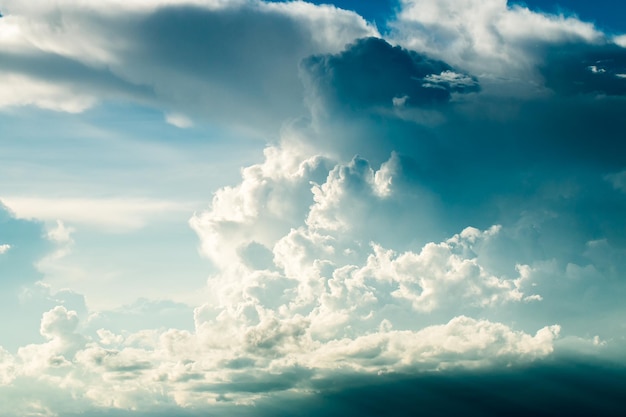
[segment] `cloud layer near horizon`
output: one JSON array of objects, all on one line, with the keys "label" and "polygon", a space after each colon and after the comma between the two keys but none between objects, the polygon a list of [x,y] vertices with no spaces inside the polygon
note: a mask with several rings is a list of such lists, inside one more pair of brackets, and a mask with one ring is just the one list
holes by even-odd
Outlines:
[{"label": "cloud layer near horizon", "polygon": [[190,225],[199,236],[201,252],[213,262],[217,271],[208,278],[208,300],[194,308],[192,328],[155,323],[154,316],[169,309],[171,318],[191,312],[168,301],[139,303],[131,307],[147,325],[122,328],[131,311],[88,312],[79,294],[52,292],[33,267],[41,252],[22,255],[21,236],[44,246],[69,244],[71,231],[61,223],[45,237],[41,223],[21,219],[1,207],[0,271],[27,271],[23,276],[3,281],[17,300],[17,287],[39,288],[40,342],[0,349],[0,395],[6,415],[62,415],[114,410],[153,413],[159,407],[233,414],[241,407],[319,391],[321,386],[341,378],[410,375],[434,372],[519,367],[560,354],[590,355],[625,363],[626,331],[623,326],[626,263],[625,174],[626,52],[619,42],[576,18],[539,14],[504,2],[403,0],[386,39],[355,13],[300,2],[268,3],[259,1],[101,2],[44,1],[34,5],[6,0],[0,24],[0,78],[13,87],[0,94],[2,108],[31,105],[57,111],[80,112],[100,102],[127,100],[161,110],[168,122],[184,129],[197,120],[272,138],[261,161],[242,169],[241,182],[215,190],[209,207],[191,218]]}]

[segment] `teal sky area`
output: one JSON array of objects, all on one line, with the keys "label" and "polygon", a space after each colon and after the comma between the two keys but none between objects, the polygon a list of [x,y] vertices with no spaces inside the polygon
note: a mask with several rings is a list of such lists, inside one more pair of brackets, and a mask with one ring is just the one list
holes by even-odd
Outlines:
[{"label": "teal sky area", "polygon": [[551,13],[574,13],[582,20],[589,21],[594,23],[601,28],[613,33],[623,33],[626,25],[621,17],[625,11],[623,2],[616,0],[605,0],[597,2],[592,2],[581,0],[565,0],[561,1],[541,0],[525,0],[517,3],[525,5],[534,10],[543,11]]}]

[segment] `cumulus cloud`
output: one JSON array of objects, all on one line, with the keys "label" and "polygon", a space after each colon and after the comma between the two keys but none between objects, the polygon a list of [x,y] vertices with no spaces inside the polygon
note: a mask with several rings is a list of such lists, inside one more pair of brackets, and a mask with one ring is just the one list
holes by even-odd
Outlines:
[{"label": "cumulus cloud", "polygon": [[[56,391],[59,387],[63,396],[73,395],[76,400],[70,408],[44,398],[38,403],[52,412],[89,410],[95,406],[147,410],[168,406],[203,407],[220,400],[247,401],[274,393],[307,391],[316,387],[312,383],[343,374],[409,371],[442,369],[515,362],[543,357],[552,350],[551,344],[558,331],[558,327],[547,327],[532,335],[514,331],[501,324],[460,316],[443,325],[427,327],[417,332],[385,330],[355,338],[336,339],[322,344],[305,343],[293,345],[306,331],[294,332],[289,323],[250,327],[238,344],[223,340],[217,344],[216,334],[199,327],[194,333],[172,329],[158,332],[143,331],[125,336],[101,331],[98,339],[88,340],[76,333],[77,314],[62,307],[55,307],[42,316],[41,332],[49,341],[25,346],[14,355],[3,352],[1,367],[4,384],[13,383],[18,390],[30,386]],[[12,409],[21,409],[33,404],[27,396],[12,400]]]},{"label": "cumulus cloud", "polygon": [[[279,168],[276,162],[293,156],[282,149],[268,149],[265,163],[245,169],[243,182],[235,188],[226,188],[217,193],[210,210],[192,219],[191,223],[201,236],[206,254],[222,267],[222,272],[208,281],[215,300],[196,311],[196,327],[223,334],[222,343],[248,335],[244,340],[257,348],[282,351],[285,342],[293,349],[315,342],[357,337],[380,329],[407,326],[406,314],[441,312],[449,318],[467,311],[531,299],[533,295],[524,293],[529,284],[525,266],[518,266],[519,275],[515,277],[497,277],[481,265],[474,250],[499,232],[499,226],[483,232],[471,227],[440,243],[427,243],[419,251],[405,249],[399,253],[382,247],[376,240],[384,238],[383,227],[389,235],[406,226],[388,220],[392,201],[398,206],[411,202],[391,186],[400,175],[389,172],[395,156],[375,172],[364,159],[355,159],[347,164],[338,164],[328,169],[326,180],[320,184],[310,181],[318,173],[307,171],[311,158]],[[270,260],[261,270],[243,254],[253,241]],[[300,213],[300,217],[274,215],[279,212]],[[269,217],[274,227],[265,229]],[[289,199],[288,195],[299,195],[303,198]],[[410,241],[404,241],[404,248],[410,247]]]},{"label": "cumulus cloud", "polygon": [[[375,375],[519,365],[550,356],[561,328],[548,322],[529,332],[493,320],[471,316],[521,302],[535,295],[528,266],[519,265],[515,276],[498,275],[480,259],[484,248],[502,232],[498,225],[482,231],[471,227],[441,241],[418,243],[411,239],[386,239],[405,226],[388,221],[390,213],[414,213],[416,206],[403,175],[402,162],[396,154],[377,168],[361,157],[345,162],[299,153],[287,146],[267,148],[264,162],[242,170],[242,183],[216,191],[211,207],[190,221],[202,239],[204,253],[214,260],[220,271],[209,279],[210,300],[195,309],[193,328],[116,329],[107,318],[111,312],[80,323],[78,312],[59,305],[42,314],[40,330],[45,342],[28,344],[3,360],[17,386],[53,387],[61,381],[61,393],[79,398],[73,410],[88,410],[94,407],[149,410],[158,407],[203,407],[225,401],[241,404],[287,393],[300,397],[324,380],[333,380],[340,375]],[[50,400],[40,404],[55,413],[66,409]],[[153,315],[156,311],[147,303],[135,307]],[[29,396],[12,409],[26,408]],[[396,243],[391,250],[379,242]],[[116,313],[131,317],[130,311]],[[86,335],[87,328],[98,329]],[[344,215],[350,207],[353,215]]]}]

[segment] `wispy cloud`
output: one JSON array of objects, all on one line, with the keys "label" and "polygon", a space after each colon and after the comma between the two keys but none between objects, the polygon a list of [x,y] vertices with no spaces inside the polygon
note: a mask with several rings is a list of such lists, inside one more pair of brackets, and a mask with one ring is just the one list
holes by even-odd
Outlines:
[{"label": "wispy cloud", "polygon": [[87,225],[111,232],[119,232],[128,231],[143,227],[152,219],[157,219],[171,212],[189,212],[193,210],[193,206],[187,203],[146,199],[112,198],[57,198],[8,196],[3,198],[6,205],[13,210],[18,219],[35,219],[45,221],[55,221],[60,220],[73,224]]}]

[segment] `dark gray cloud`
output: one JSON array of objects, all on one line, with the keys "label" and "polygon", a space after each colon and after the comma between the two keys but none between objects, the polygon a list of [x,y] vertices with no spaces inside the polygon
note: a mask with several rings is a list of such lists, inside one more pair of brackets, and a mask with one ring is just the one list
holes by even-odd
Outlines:
[{"label": "dark gray cloud", "polygon": [[[355,378],[343,387],[324,386],[319,394],[310,401],[304,401],[307,406],[298,408],[304,410],[301,416],[391,416],[395,417],[420,415],[435,416],[461,415],[468,416],[531,415],[543,416],[566,415],[582,416],[590,414],[606,416],[617,416],[624,412],[624,406],[620,398],[626,391],[626,384],[622,381],[626,371],[622,368],[612,369],[607,365],[572,363],[558,364],[544,364],[524,369],[515,369],[507,371],[465,372],[416,377],[391,376],[368,379]],[[289,415],[279,411],[276,415]]]},{"label": "dark gray cloud", "polygon": [[[404,173],[440,197],[448,207],[458,206],[469,213],[497,210],[494,200],[507,196],[531,196],[551,183],[576,183],[579,195],[586,188],[597,197],[600,189],[607,191],[603,177],[626,166],[626,144],[622,137],[626,127],[626,97],[622,97],[626,79],[617,75],[622,75],[626,53],[620,47],[570,44],[555,46],[543,64],[546,85],[557,94],[532,98],[510,97],[505,95],[475,94],[449,101],[453,91],[478,91],[477,83],[463,89],[445,83],[446,76],[438,77],[440,88],[423,87],[428,76],[454,70],[447,64],[388,44],[384,40],[370,38],[358,41],[341,54],[311,57],[303,62],[302,69],[312,101],[314,134],[310,138],[320,148],[338,152],[346,159],[358,153],[375,165],[385,160],[392,151],[400,152]],[[416,107],[415,118],[396,111],[370,111],[382,108],[393,109],[393,97],[405,97],[404,106]],[[607,210],[614,206],[619,198],[606,191],[602,197],[613,203],[602,206]],[[603,93],[610,96],[597,97],[597,93]],[[596,72],[589,68],[597,65]]]},{"label": "dark gray cloud", "polygon": [[207,383],[195,385],[192,389],[199,392],[207,392],[216,393],[224,395],[236,395],[242,393],[268,393],[292,389],[301,384],[307,387],[309,379],[315,374],[312,370],[301,367],[295,367],[295,368],[278,373],[274,375],[269,375],[249,370],[243,371],[241,373],[232,375],[231,382]]},{"label": "dark gray cloud", "polygon": [[626,94],[626,49],[614,44],[599,45],[579,44],[573,44],[565,47],[549,48],[547,58],[542,66],[541,71],[547,86],[560,94],[594,94],[622,96]]},{"label": "dark gray cloud", "polygon": [[[563,359],[549,363],[540,363],[524,368],[514,368],[496,371],[465,371],[416,376],[403,375],[363,376],[353,375],[337,376],[331,380],[323,379],[316,381],[312,387],[314,394],[283,393],[252,406],[238,405],[217,405],[208,410],[189,410],[165,407],[160,410],[137,412],[118,410],[90,411],[90,416],[105,417],[159,417],[173,414],[187,417],[206,416],[294,416],[313,417],[320,416],[377,417],[440,416],[461,415],[473,417],[484,417],[508,415],[559,416],[622,416],[626,409],[622,399],[626,392],[626,368],[609,363]],[[67,417],[79,417],[83,414],[67,414]]]},{"label": "dark gray cloud", "polygon": [[113,73],[109,67],[101,65],[89,65],[78,60],[49,52],[33,51],[10,52],[2,51],[0,55],[0,70],[16,73],[35,79],[45,77],[46,81],[78,93],[85,93],[109,99],[122,98],[137,100],[138,102],[149,103],[156,99],[152,86],[138,82],[131,82],[125,79],[122,75]]},{"label": "dark gray cloud", "polygon": [[209,10],[197,7],[170,6],[161,8],[138,21],[132,30],[132,37],[137,43],[124,52],[126,58],[135,67],[129,69],[130,77],[140,79],[145,72],[160,79],[156,87],[159,92],[193,115],[204,115],[224,117],[235,114],[237,119],[246,121],[241,125],[264,126],[269,121],[276,123],[305,111],[301,106],[302,89],[296,76],[297,58],[313,51],[309,34],[295,19],[275,13],[263,13],[253,9],[241,8],[221,10]]},{"label": "dark gray cloud", "polygon": [[392,46],[383,39],[375,38],[365,38],[357,41],[337,55],[320,55],[307,58],[301,64],[305,83],[314,91],[315,97],[322,100],[329,111],[334,111],[335,106],[343,110],[347,109],[361,111],[377,107],[390,108],[395,104],[410,107],[424,107],[442,104],[449,101],[452,93],[478,91],[478,84],[475,79],[454,73],[453,68],[445,63],[397,46]]}]

